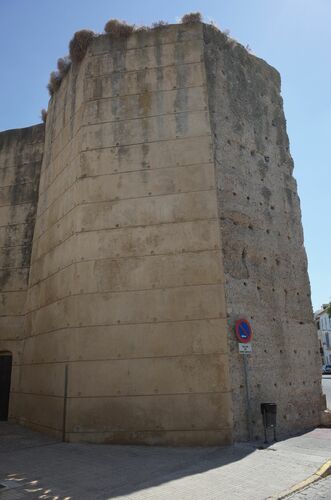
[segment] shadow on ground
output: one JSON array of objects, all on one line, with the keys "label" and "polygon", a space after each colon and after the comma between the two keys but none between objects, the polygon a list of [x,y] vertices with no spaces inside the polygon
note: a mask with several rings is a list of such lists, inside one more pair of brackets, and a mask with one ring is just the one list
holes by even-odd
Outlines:
[{"label": "shadow on ground", "polygon": [[41,434],[7,423],[0,423],[0,483],[6,484],[8,488],[0,491],[0,496],[3,500],[20,498],[64,500],[99,499],[109,499],[123,496],[127,497],[137,491],[149,488],[184,477],[203,473],[240,460],[256,450],[248,444],[228,447],[208,447],[180,448],[79,444],[68,444],[55,441]]}]

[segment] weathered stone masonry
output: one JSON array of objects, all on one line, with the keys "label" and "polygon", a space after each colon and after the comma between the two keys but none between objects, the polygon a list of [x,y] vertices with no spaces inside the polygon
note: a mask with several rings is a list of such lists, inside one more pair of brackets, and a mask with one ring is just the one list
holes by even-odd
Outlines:
[{"label": "weathered stone masonry", "polygon": [[[1,208],[2,246],[7,248],[14,221],[27,226],[16,233],[17,253],[4,253],[0,349],[13,352],[14,363],[10,403],[10,417],[22,423],[74,441],[212,444],[247,438],[242,364],[232,330],[236,318],[245,316],[254,327],[254,351],[249,361],[253,435],[261,436],[260,402],[277,402],[281,434],[318,425],[321,396],[317,342],[313,323],[299,206],[281,103],[279,73],[213,28],[202,24],[176,25],[131,35],[127,40],[114,42],[104,35],[93,41],[81,65],[73,66],[49,105],[37,204],[36,196],[43,142],[43,126],[0,134],[2,163],[11,156],[11,192],[4,186],[0,199],[8,195],[9,208]],[[8,277],[24,272],[25,285],[13,284],[11,293],[20,294],[20,302],[8,303]],[[23,171],[30,176],[32,188],[22,187]],[[11,153],[14,149],[25,155],[25,161]],[[10,327],[12,314],[21,326]]]}]

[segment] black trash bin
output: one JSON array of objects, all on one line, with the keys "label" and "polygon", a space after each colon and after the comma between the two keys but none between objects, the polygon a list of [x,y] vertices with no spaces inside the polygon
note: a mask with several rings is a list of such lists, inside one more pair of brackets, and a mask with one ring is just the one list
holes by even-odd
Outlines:
[{"label": "black trash bin", "polygon": [[273,428],[274,432],[274,439],[276,442],[276,423],[277,409],[277,405],[274,403],[262,403],[261,406],[261,411],[263,419],[264,432],[265,436],[265,441],[267,444],[267,429],[269,428]]}]

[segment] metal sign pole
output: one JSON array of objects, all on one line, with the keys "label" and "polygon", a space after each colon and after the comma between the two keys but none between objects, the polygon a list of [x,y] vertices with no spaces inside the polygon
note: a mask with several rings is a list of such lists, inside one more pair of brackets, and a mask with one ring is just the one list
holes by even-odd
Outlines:
[{"label": "metal sign pole", "polygon": [[248,429],[249,440],[252,441],[253,439],[252,426],[251,414],[250,397],[248,377],[248,366],[247,355],[252,352],[252,348],[251,341],[253,334],[252,328],[248,320],[241,318],[236,321],[235,326],[235,332],[237,337],[239,349],[239,353],[243,355],[244,361],[244,377],[245,381],[246,403],[247,431]]},{"label": "metal sign pole", "polygon": [[250,397],[248,379],[248,368],[247,355],[243,354],[244,362],[244,373],[245,383],[246,401],[246,405],[247,425],[249,437],[249,439],[251,442],[253,438],[252,435],[252,431],[251,414]]}]

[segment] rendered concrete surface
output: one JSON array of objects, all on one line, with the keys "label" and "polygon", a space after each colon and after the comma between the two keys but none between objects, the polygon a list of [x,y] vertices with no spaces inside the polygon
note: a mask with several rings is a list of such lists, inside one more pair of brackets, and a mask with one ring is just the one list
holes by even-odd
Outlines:
[{"label": "rendered concrete surface", "polygon": [[[291,167],[278,72],[212,27],[200,24],[174,25],[133,34],[126,40],[113,41],[105,34],[94,39],[82,63],[73,65],[49,103],[44,143],[38,157],[43,153],[38,196],[30,262],[24,269],[25,290],[20,302],[17,330],[23,332],[15,349],[2,344],[0,348],[14,352],[9,417],[14,421],[72,442],[216,445],[247,439],[250,423],[253,439],[262,437],[260,403],[277,402],[280,436],[310,428],[320,423],[321,395],[317,341],[314,329],[298,199]],[[253,354],[248,358],[249,386],[252,412],[248,422],[242,361],[233,332],[234,321],[243,316],[251,321],[254,332]],[[18,224],[25,220],[26,214],[21,205],[14,211]],[[7,339],[7,322],[0,331],[0,339]],[[4,220],[9,220],[12,209],[4,208]],[[3,313],[10,316],[10,305],[6,305]],[[17,134],[18,150],[24,146]],[[5,145],[5,156],[14,147]]]},{"label": "rendered concrete surface", "polygon": [[0,132],[0,352],[5,351],[13,353],[13,363],[19,364],[20,354],[23,346],[21,341],[25,334],[25,324],[24,317],[29,275],[32,242],[38,199],[38,189],[41,164],[44,146],[44,125],[38,125],[26,128]]},{"label": "rendered concrete surface", "polygon": [[259,449],[249,443],[223,447],[195,447],[186,448],[75,444],[52,441],[44,435],[16,426],[0,423],[0,483],[8,487],[0,493],[2,500],[34,499],[71,500],[110,499],[114,498],[139,500],[172,498],[176,500],[196,499],[203,500],[262,500],[278,495],[311,475],[330,458],[331,429],[321,429],[271,445],[265,449]]}]

